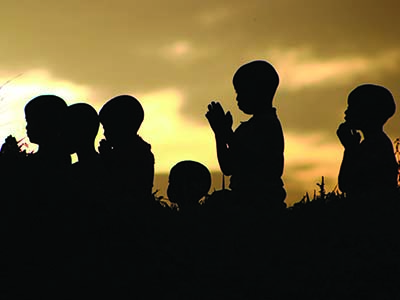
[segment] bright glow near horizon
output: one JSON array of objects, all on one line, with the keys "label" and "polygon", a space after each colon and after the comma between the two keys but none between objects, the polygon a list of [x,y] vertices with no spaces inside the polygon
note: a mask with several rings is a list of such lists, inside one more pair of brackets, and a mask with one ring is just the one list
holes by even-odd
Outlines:
[{"label": "bright glow near horizon", "polygon": [[[74,99],[87,99],[90,94],[90,89],[86,87],[52,77],[50,73],[44,70],[32,70],[16,76],[10,73],[6,74],[4,73],[0,74],[0,85],[3,85],[0,91],[0,111],[1,115],[0,132],[1,144],[7,136],[11,134],[19,140],[26,137],[24,108],[27,102],[38,95],[49,94],[53,94],[61,97],[69,104],[75,103]],[[35,145],[29,144],[31,150],[36,149]]]},{"label": "bright glow near horizon", "polygon": [[183,117],[180,113],[180,109],[183,102],[184,95],[176,89],[169,89],[161,91],[147,94],[138,97],[144,107],[145,113],[145,119],[138,133],[148,142],[152,145],[152,150],[155,155],[156,161],[156,172],[168,173],[172,166],[182,160],[195,160],[202,163],[212,170],[219,169],[216,157],[213,134],[205,118],[203,127]]}]

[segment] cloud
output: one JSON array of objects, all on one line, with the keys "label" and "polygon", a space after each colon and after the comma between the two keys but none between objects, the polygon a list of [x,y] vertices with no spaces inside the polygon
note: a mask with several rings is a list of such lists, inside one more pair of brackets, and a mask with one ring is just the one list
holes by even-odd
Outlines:
[{"label": "cloud", "polygon": [[213,28],[213,27],[221,25],[221,23],[230,19],[236,16],[237,16],[237,11],[232,9],[226,5],[225,6],[213,7],[210,9],[208,8],[202,11],[195,16],[195,20],[196,18],[200,24],[206,27],[209,27]]},{"label": "cloud", "polygon": [[54,77],[51,73],[45,70],[29,70],[17,76],[11,72],[4,71],[0,73],[0,83],[4,83],[0,91],[0,113],[1,117],[0,130],[0,141],[3,141],[10,133],[18,139],[26,136],[25,129],[25,123],[24,108],[27,102],[38,95],[49,94],[53,94],[61,97],[69,104],[77,102],[84,101],[89,98],[91,91],[89,87],[81,85],[65,80]]},{"label": "cloud", "polygon": [[[310,176],[337,176],[338,171],[342,157],[343,148],[338,141],[331,141],[331,137],[322,132],[318,133],[300,134],[296,132],[289,131],[285,133],[285,162],[287,166],[293,170],[298,178],[310,178]],[[305,164],[307,164],[308,168],[304,168]]]},{"label": "cloud", "polygon": [[156,160],[156,172],[169,172],[170,168],[178,162],[182,160],[195,160],[201,162],[213,170],[219,169],[216,157],[214,142],[214,138],[212,132],[208,127],[199,125],[190,121],[183,116],[180,111],[185,95],[175,88],[170,88],[140,95],[138,95],[145,111],[145,119],[140,129],[139,134],[147,141],[151,144]]},{"label": "cloud", "polygon": [[319,58],[317,54],[313,53],[312,49],[297,48],[288,50],[282,49],[274,49],[268,52],[268,56],[276,67],[281,77],[281,88],[284,89],[296,90],[309,87],[317,88],[321,85],[330,85],[334,84],[338,86],[343,84],[354,78],[367,74],[376,73],[391,72],[396,71],[400,61],[400,49],[385,50],[371,56],[363,55],[364,54],[341,56],[337,57]]},{"label": "cloud", "polygon": [[321,181],[321,175],[325,177],[326,191],[331,191],[337,186],[337,178],[343,154],[343,149],[338,141],[331,141],[329,136],[322,132],[316,133],[301,133],[288,130],[285,134],[285,163],[284,180],[288,193],[286,203],[290,205],[300,200],[306,191],[312,194],[313,189],[317,186],[314,184]]},{"label": "cloud", "polygon": [[165,51],[168,56],[179,57],[185,56],[186,55],[193,51],[193,50],[189,42],[187,41],[178,41],[174,43],[165,49],[167,50]]},{"label": "cloud", "polygon": [[172,62],[177,64],[181,66],[187,67],[194,64],[200,60],[205,59],[212,54],[212,50],[208,47],[196,45],[193,41],[189,40],[176,40],[166,44],[166,45],[160,48],[160,50],[156,53],[161,59],[166,61],[170,63]]}]

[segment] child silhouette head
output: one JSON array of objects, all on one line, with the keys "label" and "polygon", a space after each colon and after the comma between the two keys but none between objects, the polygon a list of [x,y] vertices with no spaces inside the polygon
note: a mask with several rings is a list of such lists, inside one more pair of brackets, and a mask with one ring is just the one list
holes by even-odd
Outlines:
[{"label": "child silhouette head", "polygon": [[131,95],[120,95],[109,100],[101,109],[99,113],[100,121],[104,129],[104,135],[108,142],[110,142],[112,146],[121,145],[128,139],[136,135],[144,119],[144,111],[139,101]]},{"label": "child silhouette head", "polygon": [[169,183],[167,193],[169,200],[177,204],[184,211],[199,206],[199,200],[207,194],[211,185],[211,175],[207,167],[198,162],[192,161],[181,161],[172,168],[169,175]]},{"label": "child silhouette head", "polygon": [[66,121],[67,105],[63,99],[54,95],[41,95],[30,100],[25,107],[25,116],[27,124],[26,127],[27,135],[31,142],[39,145],[50,144],[59,139],[63,133]]},{"label": "child silhouette head", "polygon": [[94,150],[94,142],[98,132],[100,123],[98,115],[95,109],[90,105],[86,103],[79,103],[68,106],[68,110],[69,124],[70,126],[68,131],[70,148],[71,153],[88,150]]},{"label": "child silhouette head", "polygon": [[363,130],[373,128],[381,128],[390,117],[394,115],[396,108],[394,99],[390,91],[383,87],[378,85],[368,84],[357,86],[348,96],[348,107],[345,113],[345,119],[349,126],[353,129]]},{"label": "child silhouette head", "polygon": [[241,66],[234,75],[233,80],[233,84],[237,94],[238,108],[247,114],[253,114],[261,110],[271,107],[273,98],[279,84],[279,75],[273,66],[266,61],[260,60],[256,60]]}]

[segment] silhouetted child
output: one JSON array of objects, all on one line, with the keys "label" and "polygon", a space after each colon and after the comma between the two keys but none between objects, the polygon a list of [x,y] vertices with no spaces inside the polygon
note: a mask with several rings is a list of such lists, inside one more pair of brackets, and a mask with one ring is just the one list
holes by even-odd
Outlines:
[{"label": "silhouetted child", "polygon": [[96,111],[91,105],[84,103],[79,103],[68,106],[69,127],[67,132],[68,140],[68,146],[71,154],[76,153],[78,157],[78,161],[71,166],[69,182],[70,189],[68,203],[70,230],[70,244],[65,246],[70,250],[69,256],[73,258],[69,264],[80,264],[74,269],[80,269],[79,274],[72,274],[75,280],[84,281],[84,284],[92,286],[102,280],[104,276],[102,265],[104,252],[104,242],[105,220],[109,218],[106,214],[106,202],[111,195],[107,190],[105,169],[99,155],[95,149],[94,143],[99,129],[100,123],[98,115]]},{"label": "silhouetted child", "polygon": [[[60,217],[62,213],[64,197],[66,189],[66,173],[71,163],[71,159],[65,144],[65,131],[67,120],[67,105],[63,99],[54,95],[41,95],[28,102],[25,107],[26,128],[28,137],[31,142],[39,146],[37,152],[27,157],[26,163],[22,171],[26,176],[27,180],[22,180],[20,184],[27,194],[18,194],[19,215],[17,221],[21,227],[19,232],[12,234],[19,237],[15,253],[19,262],[24,265],[20,273],[27,277],[27,281],[23,284],[30,284],[31,288],[38,289],[42,282],[50,283],[45,289],[50,288],[51,282],[59,275],[49,276],[59,271],[59,256],[61,251],[60,244],[62,238],[62,225]],[[28,272],[28,265],[33,273]]]},{"label": "silhouetted child", "polygon": [[[31,180],[25,183],[29,186],[30,195],[36,200],[26,203],[26,209],[31,213],[41,211],[47,214],[54,214],[56,210],[60,209],[60,197],[64,194],[63,191],[66,187],[66,173],[71,163],[70,155],[67,148],[66,137],[65,133],[68,126],[67,111],[67,105],[63,99],[54,95],[41,95],[28,102],[25,107],[26,129],[30,142],[38,145],[38,151],[32,155],[28,156],[26,167],[27,174],[31,174]],[[35,205],[35,207],[28,207],[31,205]]]},{"label": "silhouetted child", "polygon": [[286,195],[281,178],[284,166],[284,137],[280,122],[276,114],[276,109],[271,105],[279,82],[279,77],[273,66],[266,61],[256,60],[242,66],[238,69],[233,78],[233,84],[237,94],[236,98],[239,109],[252,116],[247,122],[242,122],[233,133],[232,128],[232,117],[229,111],[225,113],[219,102],[211,102],[208,106],[207,118],[215,135],[217,147],[217,154],[220,167],[224,175],[231,175],[230,187],[234,195],[241,203],[264,207],[270,210],[282,209],[286,207],[284,200]]},{"label": "silhouetted child", "polygon": [[[389,90],[381,86],[370,84],[365,84],[357,87],[348,95],[348,106],[345,112],[345,122],[340,125],[337,131],[337,135],[345,149],[339,175],[339,188],[349,196],[357,198],[384,199],[395,193],[397,185],[398,166],[395,158],[393,146],[390,139],[383,130],[383,126],[390,117],[394,115],[395,111],[395,102],[393,97]],[[358,130],[363,134],[363,140],[359,134]]]},{"label": "silhouetted child", "polygon": [[211,175],[208,169],[201,163],[194,161],[187,160],[179,162],[171,168],[169,175],[169,183],[167,191],[167,195],[170,201],[178,204],[179,211],[167,226],[171,226],[171,231],[175,233],[171,238],[174,244],[172,255],[175,261],[180,261],[180,263],[172,266],[172,270],[181,274],[180,283],[182,289],[191,289],[195,287],[192,285],[197,283],[201,276],[198,265],[201,261],[200,259],[202,248],[206,234],[204,234],[204,224],[201,212],[203,211],[199,201],[207,194],[211,186]]},{"label": "silhouetted child", "polygon": [[111,171],[114,178],[115,187],[121,192],[125,193],[127,192],[140,197],[147,197],[151,195],[154,177],[154,157],[151,151],[151,146],[142,139],[137,133],[144,118],[144,111],[139,101],[135,98],[129,95],[120,95],[108,101],[101,109],[99,114],[101,123],[103,126],[105,139],[101,142],[99,150]]},{"label": "silhouetted child", "polygon": [[[28,174],[31,174],[31,180],[27,183],[30,187],[29,192],[39,198],[47,198],[57,199],[56,194],[63,194],[61,190],[65,188],[65,178],[66,172],[72,162],[67,148],[65,132],[68,126],[67,111],[67,105],[64,100],[57,96],[53,95],[41,95],[29,101],[25,107],[26,129],[30,142],[38,145],[38,151],[32,155],[28,156],[27,164],[26,166]],[[50,204],[57,204],[56,199],[50,203],[41,203],[47,206]]]},{"label": "silhouetted child", "polygon": [[71,179],[73,182],[72,186],[76,197],[84,198],[86,201],[90,200],[94,203],[104,198],[106,191],[106,178],[105,169],[99,154],[96,150],[94,145],[100,124],[99,117],[96,111],[91,105],[84,103],[79,103],[68,106],[68,113],[69,123],[68,134],[68,145],[70,153],[76,153],[79,161],[73,164],[71,170]]},{"label": "silhouetted child", "polygon": [[167,194],[170,201],[178,204],[179,208],[183,213],[190,212],[197,209],[200,204],[199,201],[205,196],[206,196],[211,186],[211,175],[207,167],[198,162],[192,161],[181,161],[174,166],[170,171],[169,178],[169,183],[167,191]]}]

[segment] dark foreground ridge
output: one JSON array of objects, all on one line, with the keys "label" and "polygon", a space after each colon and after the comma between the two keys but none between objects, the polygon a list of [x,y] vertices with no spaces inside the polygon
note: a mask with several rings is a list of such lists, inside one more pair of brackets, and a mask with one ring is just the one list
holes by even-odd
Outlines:
[{"label": "dark foreground ridge", "polygon": [[[1,294],[3,299],[27,299],[37,295],[61,299],[70,299],[79,295],[90,298],[96,297],[153,299],[161,297],[169,299],[297,299],[305,297],[312,299],[397,299],[400,295],[398,281],[400,277],[399,199],[371,199],[362,203],[338,193],[325,193],[322,186],[321,193],[312,200],[306,199],[278,214],[270,214],[231,203],[230,191],[223,190],[212,193],[197,210],[184,213],[168,206],[156,195],[145,205],[135,199],[109,198],[104,206],[95,199],[89,199],[87,205],[75,202],[62,210],[47,208],[27,210],[17,204],[27,196],[15,193],[6,193],[7,197],[2,199],[1,222],[2,236],[7,238],[1,248]],[[57,196],[58,201],[66,199]]]}]

